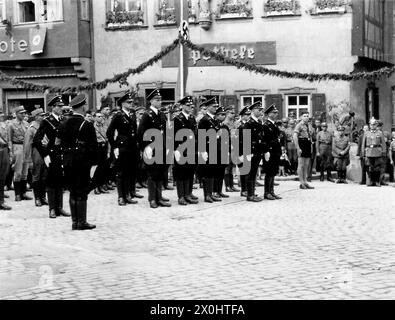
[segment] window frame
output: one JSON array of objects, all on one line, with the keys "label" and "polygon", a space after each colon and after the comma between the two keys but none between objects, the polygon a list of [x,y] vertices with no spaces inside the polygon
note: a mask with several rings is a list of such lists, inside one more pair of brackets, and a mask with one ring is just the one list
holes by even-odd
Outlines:
[{"label": "window frame", "polygon": [[[63,22],[64,20],[64,15],[63,0],[55,0],[60,2],[57,6],[59,10],[57,19],[53,20],[43,20],[41,13],[41,8],[39,0],[16,0],[13,10],[13,14],[15,23],[15,25],[24,25],[28,24],[47,23]],[[35,21],[23,22],[20,21],[20,13],[19,8],[20,8],[19,4],[24,2],[33,2],[35,6]]]},{"label": "window frame", "polygon": [[[158,15],[160,11],[160,2],[163,0],[156,0],[155,6],[154,21],[154,25],[157,26],[171,26],[176,25],[177,22],[176,17],[176,8],[175,1],[179,1],[177,0],[172,0],[173,2],[173,7],[169,7],[166,9],[164,10],[168,10],[174,14],[174,21],[172,20],[166,21],[168,20],[158,20]],[[165,21],[162,23],[158,22],[160,21]]]},{"label": "window frame", "polygon": [[255,98],[261,98],[262,106],[265,107],[265,95],[263,94],[252,94],[254,95],[241,94],[240,97],[240,110],[242,110],[245,106],[249,105],[244,103],[244,98],[251,98],[252,104],[258,101],[255,101]]},{"label": "window frame", "polygon": [[[147,0],[134,0],[136,1],[140,1],[140,6],[142,14],[143,21],[140,23],[140,21],[136,23],[126,22],[120,22],[122,23],[114,22],[110,22],[108,21],[108,17],[106,17],[106,22],[105,24],[108,29],[134,28],[143,27],[147,27],[148,25],[147,6]],[[112,12],[115,16],[117,13],[114,9],[114,5],[116,0],[107,0],[107,14],[108,16]],[[134,13],[138,14],[139,10],[129,10],[129,0],[124,0],[125,6],[125,10],[118,11],[121,12]]]},{"label": "window frame", "polygon": [[6,20],[7,19],[6,10],[6,0],[0,0],[0,8],[1,10],[0,21]]},{"label": "window frame", "polygon": [[[81,18],[80,19],[84,21],[90,21],[90,4],[89,0],[81,0],[80,3],[80,14]],[[86,5],[86,16],[83,16],[84,8],[84,2]]]},{"label": "window frame", "polygon": [[[295,114],[296,119],[300,119],[300,109],[305,109],[305,107],[311,116],[312,112],[312,99],[311,94],[294,94],[290,93],[285,95],[285,115],[286,117],[290,117],[289,113],[289,109],[296,109],[296,116]],[[289,97],[293,96],[291,97],[297,97],[297,104],[295,105],[289,105]],[[300,97],[303,97],[307,97],[307,105],[300,105]]]}]

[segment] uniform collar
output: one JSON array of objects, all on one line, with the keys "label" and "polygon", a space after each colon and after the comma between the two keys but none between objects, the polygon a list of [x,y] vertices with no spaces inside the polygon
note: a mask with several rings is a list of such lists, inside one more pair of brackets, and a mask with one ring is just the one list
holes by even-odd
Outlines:
[{"label": "uniform collar", "polygon": [[83,117],[85,116],[79,113],[75,112],[72,114],[75,115]]},{"label": "uniform collar", "polygon": [[130,111],[129,111],[124,108],[122,108],[122,110],[129,118],[130,116]]},{"label": "uniform collar", "polygon": [[212,119],[214,119],[214,115],[212,115],[208,110],[206,114]]},{"label": "uniform collar", "polygon": [[153,112],[154,111],[155,114],[158,115],[159,110],[155,107],[151,105],[150,108]]},{"label": "uniform collar", "polygon": [[274,125],[275,125],[274,121],[269,118],[267,120],[273,124]]},{"label": "uniform collar", "polygon": [[183,114],[187,120],[189,117],[189,115],[183,111],[181,111],[181,114]]},{"label": "uniform collar", "polygon": [[251,115],[251,119],[252,119],[259,123],[260,122],[258,118],[253,115]]},{"label": "uniform collar", "polygon": [[60,116],[59,116],[54,113],[52,113],[52,116],[58,121],[60,121]]}]

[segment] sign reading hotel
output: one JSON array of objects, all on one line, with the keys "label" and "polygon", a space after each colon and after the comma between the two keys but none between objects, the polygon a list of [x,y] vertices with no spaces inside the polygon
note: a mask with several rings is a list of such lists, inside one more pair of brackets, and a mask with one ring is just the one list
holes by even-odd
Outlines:
[{"label": "sign reading hotel", "polygon": [[28,37],[20,37],[18,36],[14,38],[14,36],[4,38],[0,39],[0,55],[6,55],[10,57],[16,56],[19,57],[25,53],[29,53],[30,55],[34,55],[43,53],[43,50],[46,36],[47,28],[41,28],[39,29],[35,28],[31,28],[29,31]]},{"label": "sign reading hotel", "polygon": [[[269,42],[234,43],[205,44],[201,44],[206,49],[224,55],[225,57],[248,63],[259,65],[274,65],[277,63],[276,58],[276,44],[273,40]],[[190,51],[189,58],[189,67],[225,66],[224,64],[208,56],[203,55],[198,51],[187,49]],[[179,50],[174,50],[162,59],[162,68],[178,67],[179,63]]]}]

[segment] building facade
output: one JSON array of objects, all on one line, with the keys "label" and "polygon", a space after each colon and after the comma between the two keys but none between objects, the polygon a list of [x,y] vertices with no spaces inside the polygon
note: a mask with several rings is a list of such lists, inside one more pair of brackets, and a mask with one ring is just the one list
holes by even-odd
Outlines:
[{"label": "building facade", "polygon": [[[235,59],[280,70],[313,73],[346,73],[374,70],[383,66],[392,66],[393,60],[393,10],[392,1],[354,0],[347,3],[343,1],[307,0],[294,1],[254,0],[192,0],[187,2],[189,7],[189,33],[192,42]],[[383,119],[386,130],[393,126],[392,112],[391,80],[384,78],[378,81],[359,80],[354,82],[336,81],[309,82],[304,80],[270,77],[239,70],[232,66],[222,65],[196,52],[189,52],[189,65],[186,92],[196,96],[217,96],[221,104],[233,104],[238,109],[253,102],[260,100],[267,105],[275,102],[282,116],[299,117],[301,112],[306,110],[316,117],[321,117],[333,124],[347,117],[350,111],[355,112],[355,120],[359,124],[365,123],[372,115]],[[178,35],[175,0],[102,0],[93,2],[95,57],[95,72],[97,81],[109,78],[131,67],[135,67],[149,59],[174,40]],[[129,85],[138,86],[142,101],[153,88],[160,88],[166,102],[177,100],[176,93],[178,70],[178,50],[175,50],[161,61],[140,74],[128,78]],[[107,98],[115,100],[125,88],[117,84],[96,92],[96,105]]]},{"label": "building facade", "polygon": [[[91,36],[92,32],[91,0],[0,0],[0,71],[6,74],[28,82],[51,85],[61,87],[77,86],[87,81],[93,81],[92,42]],[[0,82],[0,105],[5,113],[11,113],[16,106],[23,105],[29,112],[38,107],[45,107],[47,101],[54,95],[47,92],[39,92],[17,88],[6,82]],[[64,96],[65,103],[72,97]]]}]

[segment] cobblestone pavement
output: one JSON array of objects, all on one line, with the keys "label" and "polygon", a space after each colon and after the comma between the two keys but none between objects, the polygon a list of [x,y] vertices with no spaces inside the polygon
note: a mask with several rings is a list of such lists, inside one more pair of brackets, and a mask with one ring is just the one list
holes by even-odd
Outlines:
[{"label": "cobblestone pavement", "polygon": [[[115,194],[103,195],[90,195],[88,220],[98,225],[94,231],[72,231],[70,218],[48,219],[47,208],[34,208],[32,200],[14,204],[11,198],[7,203],[15,207],[13,211],[0,213],[0,299],[395,299],[395,212],[394,207],[395,187],[370,188],[355,184],[341,185],[325,182],[314,182],[315,190],[299,190],[296,181],[281,181],[277,189],[284,199],[279,201],[264,201],[260,203],[247,203],[234,193],[220,204],[201,204],[181,207],[175,203],[175,191],[165,191],[165,195],[171,198],[173,205],[171,209],[149,209],[146,197],[137,204],[118,208]],[[202,190],[194,190],[201,197]],[[256,189],[262,195],[263,187]]]}]

